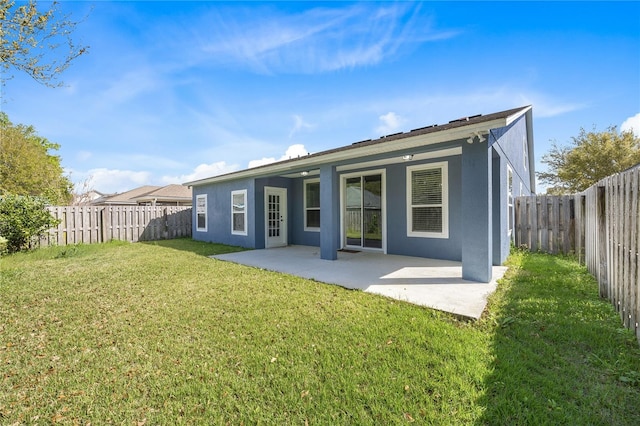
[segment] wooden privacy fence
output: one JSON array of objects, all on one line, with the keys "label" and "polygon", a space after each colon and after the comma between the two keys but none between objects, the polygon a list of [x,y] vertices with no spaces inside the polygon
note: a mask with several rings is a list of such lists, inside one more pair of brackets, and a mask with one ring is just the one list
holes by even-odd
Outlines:
[{"label": "wooden privacy fence", "polygon": [[581,193],[568,196],[543,196],[517,197],[515,204],[515,244],[519,246],[526,245],[530,250],[557,253],[574,254],[598,280],[600,296],[608,298],[620,313],[623,324],[634,331],[640,342],[640,267],[639,262],[640,242],[640,164],[630,170],[607,177]]},{"label": "wooden privacy fence", "polygon": [[157,207],[145,206],[64,206],[47,208],[55,218],[60,219],[60,223],[57,227],[50,230],[49,234],[40,241],[40,245],[62,245],[82,243],[86,244],[106,242],[112,240],[122,240],[131,242],[178,238],[191,236],[192,211],[191,207],[161,206]]},{"label": "wooden privacy fence", "polygon": [[524,245],[533,251],[542,251],[555,254],[562,253],[569,253],[575,251],[575,235],[574,196],[542,196],[535,196],[517,197],[515,201],[515,242],[518,247]]}]

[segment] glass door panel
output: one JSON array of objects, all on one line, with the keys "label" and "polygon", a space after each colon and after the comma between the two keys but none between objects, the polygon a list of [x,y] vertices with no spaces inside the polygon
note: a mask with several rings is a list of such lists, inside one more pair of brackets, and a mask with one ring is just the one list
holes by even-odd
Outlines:
[{"label": "glass door panel", "polygon": [[383,245],[383,237],[382,226],[383,222],[382,209],[382,174],[346,178],[345,184],[345,214],[344,218],[345,244],[349,246],[381,249]]},{"label": "glass door panel", "polygon": [[353,246],[362,246],[362,212],[361,177],[356,177],[346,179],[346,198],[345,227],[346,237],[345,235],[346,245]]},{"label": "glass door panel", "polygon": [[362,191],[363,219],[363,224],[362,233],[364,237],[363,242],[363,247],[378,248],[382,248],[382,206],[381,202],[382,198],[382,179],[381,175],[363,176],[363,185],[364,191]]}]

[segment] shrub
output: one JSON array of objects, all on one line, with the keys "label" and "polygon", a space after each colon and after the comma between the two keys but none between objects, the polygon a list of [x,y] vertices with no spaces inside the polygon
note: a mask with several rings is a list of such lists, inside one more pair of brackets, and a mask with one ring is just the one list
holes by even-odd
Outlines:
[{"label": "shrub", "polygon": [[7,251],[11,253],[23,250],[30,249],[33,238],[42,236],[51,228],[56,226],[60,222],[52,216],[46,209],[46,202],[43,198],[28,196],[21,196],[5,194],[0,197],[0,236],[4,237],[8,241],[7,246]]}]

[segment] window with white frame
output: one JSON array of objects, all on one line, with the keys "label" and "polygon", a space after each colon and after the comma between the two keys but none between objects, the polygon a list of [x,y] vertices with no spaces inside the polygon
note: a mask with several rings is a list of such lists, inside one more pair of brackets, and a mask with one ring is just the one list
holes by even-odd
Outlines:
[{"label": "window with white frame", "polygon": [[196,230],[206,232],[207,230],[207,194],[196,195]]},{"label": "window with white frame", "polygon": [[243,190],[231,191],[231,202],[232,228],[231,233],[237,235],[247,235],[247,223],[246,219],[247,215],[247,208],[246,204],[247,196],[247,189]]},{"label": "window with white frame", "polygon": [[448,238],[448,163],[444,162],[434,163],[407,167],[407,236],[414,237]]},{"label": "window with white frame", "polygon": [[320,183],[319,179],[310,179],[304,181],[304,229],[307,231],[320,231]]},{"label": "window with white frame", "polygon": [[508,234],[511,238],[513,232],[514,218],[514,211],[513,188],[513,172],[511,167],[507,166],[507,203],[508,225]]}]

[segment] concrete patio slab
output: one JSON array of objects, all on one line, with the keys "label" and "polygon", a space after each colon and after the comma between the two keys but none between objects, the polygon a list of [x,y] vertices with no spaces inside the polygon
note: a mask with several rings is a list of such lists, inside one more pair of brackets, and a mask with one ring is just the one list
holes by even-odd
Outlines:
[{"label": "concrete patio slab", "polygon": [[369,252],[339,252],[337,261],[321,260],[319,247],[299,246],[288,247],[254,250],[211,256],[217,259],[294,275],[352,289],[357,289],[451,313],[467,318],[478,319],[486,306],[487,298],[496,288],[496,281],[503,276],[507,268],[501,266],[493,267],[493,280],[489,283],[481,283],[463,280],[461,262],[392,255]]}]

